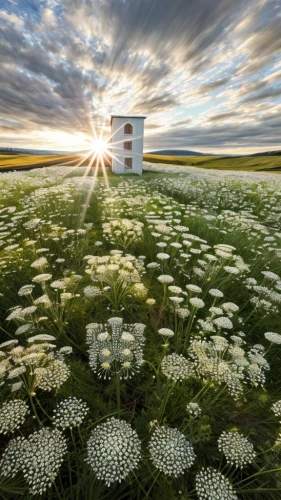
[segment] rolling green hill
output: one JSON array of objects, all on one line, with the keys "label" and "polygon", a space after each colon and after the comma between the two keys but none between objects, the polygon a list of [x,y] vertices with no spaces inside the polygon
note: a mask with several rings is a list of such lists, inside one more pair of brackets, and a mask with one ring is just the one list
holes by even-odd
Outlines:
[{"label": "rolling green hill", "polygon": [[209,169],[228,170],[262,171],[281,171],[281,157],[277,155],[253,156],[226,157],[202,156],[198,157],[174,156],[167,156],[144,154],[144,160],[155,163],[159,163],[179,165],[195,166],[199,168]]}]

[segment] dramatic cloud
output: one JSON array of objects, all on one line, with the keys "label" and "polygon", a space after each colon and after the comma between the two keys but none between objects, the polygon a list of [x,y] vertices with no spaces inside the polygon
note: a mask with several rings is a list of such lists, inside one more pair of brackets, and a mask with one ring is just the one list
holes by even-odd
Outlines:
[{"label": "dramatic cloud", "polygon": [[2,0],[0,16],[0,51],[1,55],[0,124],[2,146],[23,146],[59,149],[85,149],[94,133],[104,129],[105,135],[110,133],[109,120],[110,114],[140,114],[146,116],[145,149],[195,148],[220,152],[281,148],[281,36],[281,0],[80,0],[26,0],[22,2]]}]

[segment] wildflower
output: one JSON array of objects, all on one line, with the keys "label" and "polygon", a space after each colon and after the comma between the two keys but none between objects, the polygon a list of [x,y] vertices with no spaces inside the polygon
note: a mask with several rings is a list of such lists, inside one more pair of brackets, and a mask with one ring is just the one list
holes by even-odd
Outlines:
[{"label": "wildflower", "polygon": [[195,308],[200,309],[204,307],[205,305],[205,303],[200,299],[196,297],[189,299],[190,304]]},{"label": "wildflower", "polygon": [[174,336],[174,332],[170,329],[166,328],[160,328],[162,329],[158,330],[158,333],[163,336],[170,337]]},{"label": "wildflower", "polygon": [[196,293],[202,293],[202,289],[199,286],[191,284],[187,284],[189,285],[186,285],[186,288],[190,291]]},{"label": "wildflower", "polygon": [[45,282],[50,280],[52,277],[52,275],[50,274],[42,274],[35,276],[32,280],[33,282],[38,283],[45,283]]},{"label": "wildflower", "polygon": [[217,298],[222,298],[224,294],[219,290],[217,289],[210,289],[209,292],[210,295]]},{"label": "wildflower", "polygon": [[101,293],[102,293],[100,288],[96,286],[92,286],[90,285],[84,288],[84,294],[86,298],[92,298],[101,295]]},{"label": "wildflower", "polygon": [[105,422],[99,425],[92,431],[87,444],[87,456],[86,461],[91,467],[96,474],[97,478],[105,481],[108,487],[115,481],[120,481],[128,476],[130,472],[138,466],[141,456],[141,443],[136,433],[129,424],[124,421],[115,419],[113,416]]},{"label": "wildflower", "polygon": [[191,403],[187,404],[186,409],[189,414],[195,417],[199,416],[201,414],[202,410],[200,407],[198,403],[194,402],[189,402]]},{"label": "wildflower", "polygon": [[93,371],[110,378],[111,374],[120,373],[122,377],[127,378],[132,374],[139,371],[143,361],[143,347],[145,339],[143,333],[146,326],[140,323],[132,324],[123,324],[122,318],[111,318],[106,325],[100,324],[91,324],[87,325],[87,339],[86,341],[89,346],[89,364]]},{"label": "wildflower", "polygon": [[31,267],[38,269],[45,267],[45,266],[49,264],[48,263],[47,259],[45,257],[41,257],[35,261],[31,264]]},{"label": "wildflower", "polygon": [[29,436],[24,445],[21,468],[30,488],[29,490],[31,494],[36,495],[44,493],[55,479],[67,450],[66,440],[62,433],[57,429],[42,428]]},{"label": "wildflower", "polygon": [[0,462],[1,475],[5,477],[13,478],[21,470],[25,447],[26,443],[26,439],[23,437],[17,437],[10,440],[6,448],[5,449]]},{"label": "wildflower", "polygon": [[160,260],[166,260],[170,258],[170,255],[166,253],[159,253],[156,255],[156,259],[157,258]]},{"label": "wildflower", "polygon": [[6,434],[20,428],[20,426],[24,423],[26,415],[30,412],[27,404],[23,401],[19,399],[16,399],[8,402],[4,402],[0,408],[0,431],[2,434]]},{"label": "wildflower", "polygon": [[231,266],[224,266],[224,270],[230,274],[237,274],[239,273],[239,269],[237,267]]},{"label": "wildflower", "polygon": [[281,344],[281,335],[273,332],[266,332],[264,335],[265,338],[271,342],[275,344]]},{"label": "wildflower", "polygon": [[18,292],[18,295],[21,296],[26,296],[31,295],[34,287],[34,285],[24,285],[23,288],[22,286]]},{"label": "wildflower", "polygon": [[55,426],[63,429],[75,427],[80,425],[84,419],[89,410],[86,403],[79,399],[79,400],[75,397],[69,397],[69,398],[59,403],[55,409],[53,418]]},{"label": "wildflower", "polygon": [[199,500],[239,500],[235,493],[231,484],[227,478],[223,476],[223,474],[217,471],[211,467],[203,468],[196,475],[195,483],[196,485],[196,490]]},{"label": "wildflower", "polygon": [[222,316],[213,320],[213,322],[219,330],[220,329],[224,328],[227,329],[232,329],[233,327],[233,325],[229,318],[224,316]]},{"label": "wildflower", "polygon": [[168,289],[171,293],[178,294],[182,293],[182,289],[181,288],[177,286],[172,285],[168,287]]},{"label": "wildflower", "polygon": [[70,375],[70,371],[68,367],[63,360],[52,360],[47,367],[43,367],[35,368],[34,372],[35,374],[35,386],[47,391],[51,391],[53,389],[59,389],[62,384],[68,379]]},{"label": "wildflower", "polygon": [[146,300],[146,304],[149,306],[151,306],[155,305],[156,301],[154,300],[156,299],[150,298]]},{"label": "wildflower", "polygon": [[153,465],[159,470],[170,476],[177,477],[185,472],[185,470],[191,467],[195,459],[195,455],[192,446],[185,436],[176,429],[174,429],[162,426],[161,427],[157,426],[154,431],[149,443],[148,447]]},{"label": "wildflower", "polygon": [[161,364],[161,369],[164,375],[175,382],[184,380],[194,375],[193,367],[190,361],[185,358],[182,354],[180,355],[174,353],[164,357]]},{"label": "wildflower", "polygon": [[239,311],[239,307],[234,303],[230,302],[227,302],[223,304],[222,305],[223,310],[227,312],[231,312],[234,313]]},{"label": "wildflower", "polygon": [[237,432],[229,432],[223,431],[218,441],[218,447],[220,451],[224,453],[228,464],[234,465],[242,468],[253,461],[256,455],[253,445],[243,436]]},{"label": "wildflower", "polygon": [[157,278],[160,283],[165,284],[171,283],[175,280],[174,279],[172,276],[168,275],[161,275]]},{"label": "wildflower", "polygon": [[31,331],[34,328],[32,324],[28,323],[26,324],[25,324],[21,326],[15,331],[15,335],[19,335],[29,332],[27,331]]},{"label": "wildflower", "polygon": [[272,409],[275,415],[276,416],[280,417],[281,415],[281,400],[278,401],[272,405]]}]

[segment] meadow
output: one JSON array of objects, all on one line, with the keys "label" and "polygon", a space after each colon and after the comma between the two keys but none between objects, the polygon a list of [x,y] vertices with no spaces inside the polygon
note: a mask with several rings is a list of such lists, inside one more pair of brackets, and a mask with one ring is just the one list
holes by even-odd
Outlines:
[{"label": "meadow", "polygon": [[144,154],[144,160],[148,162],[167,164],[196,166],[198,168],[209,169],[241,171],[281,171],[281,155],[249,156],[228,157],[212,156],[168,156],[162,155]]},{"label": "meadow", "polygon": [[280,311],[281,307],[281,177],[270,173],[223,172],[145,163],[144,176],[96,177],[84,168],[61,166],[0,174],[0,310],[1,320],[0,371],[1,380],[0,425],[0,497],[4,499],[115,500],[244,500],[257,499],[278,500],[281,495],[281,383],[280,379],[281,335]]}]

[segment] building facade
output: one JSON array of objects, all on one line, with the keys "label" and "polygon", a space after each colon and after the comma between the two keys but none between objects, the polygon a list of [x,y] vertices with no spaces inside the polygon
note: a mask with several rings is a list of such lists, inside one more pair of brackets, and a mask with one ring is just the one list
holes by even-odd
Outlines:
[{"label": "building facade", "polygon": [[113,115],[111,118],[111,137],[112,167],[112,172],[116,174],[133,173],[142,174],[143,150],[144,128],[144,121],[146,117],[140,116],[125,116]]}]

